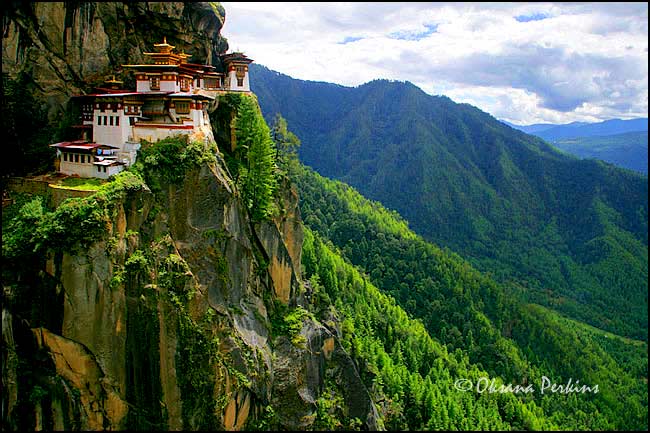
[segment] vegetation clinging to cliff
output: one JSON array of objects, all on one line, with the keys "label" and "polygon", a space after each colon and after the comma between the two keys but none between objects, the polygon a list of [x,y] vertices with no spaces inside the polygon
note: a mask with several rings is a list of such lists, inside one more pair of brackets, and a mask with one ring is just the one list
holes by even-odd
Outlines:
[{"label": "vegetation clinging to cliff", "polygon": [[187,170],[193,167],[197,167],[204,163],[216,162],[216,146],[214,142],[207,144],[197,141],[190,141],[188,136],[179,134],[152,143],[144,141],[140,150],[137,161],[132,170],[141,174],[147,185],[155,191],[159,190],[161,180],[175,184],[181,183]]},{"label": "vegetation clinging to cliff", "polygon": [[110,219],[116,198],[129,191],[148,189],[141,178],[132,172],[127,171],[116,175],[113,181],[102,186],[96,193],[89,197],[68,199],[53,211],[49,211],[45,206],[41,197],[36,197],[22,206],[17,215],[2,233],[3,249],[3,259],[8,260],[19,260],[23,257],[35,254],[42,254],[49,251],[65,251],[70,252],[79,247],[86,247],[100,238]]},{"label": "vegetation clinging to cliff", "polygon": [[255,99],[249,95],[240,95],[237,107],[237,115],[235,119],[237,146],[235,150],[235,155],[238,162],[236,166],[236,173],[237,183],[241,190],[244,202],[251,213],[253,220],[259,220],[267,218],[275,212],[273,196],[277,188],[275,146],[271,138],[270,130],[263,117]]}]

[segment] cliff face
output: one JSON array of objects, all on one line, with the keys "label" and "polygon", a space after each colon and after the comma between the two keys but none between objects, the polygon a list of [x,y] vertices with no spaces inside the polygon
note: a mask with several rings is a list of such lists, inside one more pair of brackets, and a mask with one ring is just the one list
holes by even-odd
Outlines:
[{"label": "cliff face", "polygon": [[[301,282],[300,267],[303,230],[295,191],[286,179],[275,196],[278,212],[274,218],[253,223],[218,148],[229,149],[235,112],[224,98],[210,116],[218,129],[204,134],[188,148],[177,147],[170,153],[139,156],[140,171],[123,173],[96,194],[63,201],[64,189],[45,201],[57,209],[52,210],[35,201],[20,210],[20,222],[3,228],[3,269],[2,427],[9,430],[56,429],[178,429],[309,428],[317,418],[317,400],[333,392],[328,384],[337,383],[344,412],[370,429],[377,428],[375,408],[350,358],[339,343],[336,328],[325,327],[312,317],[308,284]],[[228,45],[220,33],[226,12],[216,3],[96,3],[84,2],[36,3],[16,2],[3,15],[3,72],[29,78],[34,96],[47,104],[51,120],[56,120],[71,95],[92,89],[122,64],[143,61],[143,54],[164,37],[179,50],[193,54],[191,61],[211,63]]]},{"label": "cliff face", "polygon": [[142,53],[151,51],[154,43],[159,43],[164,37],[180,51],[191,53],[191,62],[213,64],[218,54],[228,50],[227,40],[220,35],[225,19],[225,10],[217,3],[189,2],[14,2],[3,6],[2,71],[13,76],[23,72],[33,81],[33,90],[36,97],[47,104],[50,120],[56,120],[70,96],[92,90],[93,86],[100,84],[124,64],[144,61]]},{"label": "cliff face", "polygon": [[[128,173],[114,182],[118,192],[107,198],[85,197],[90,206],[105,206],[108,217],[95,237],[66,252],[52,248],[47,258],[35,257],[32,263],[16,270],[5,288],[6,307],[3,311],[4,364],[3,379],[3,426],[12,429],[238,429],[258,427],[308,428],[316,419],[316,402],[324,390],[326,381],[334,380],[350,390],[343,394],[350,415],[375,428],[375,408],[352,363],[333,333],[310,316],[307,287],[300,278],[302,228],[295,191],[286,183],[278,197],[278,208],[285,210],[271,220],[252,223],[218,154],[213,161],[197,163],[175,183],[164,172],[149,171],[151,188]],[[287,317],[292,317],[297,325],[290,333],[286,329]]]}]

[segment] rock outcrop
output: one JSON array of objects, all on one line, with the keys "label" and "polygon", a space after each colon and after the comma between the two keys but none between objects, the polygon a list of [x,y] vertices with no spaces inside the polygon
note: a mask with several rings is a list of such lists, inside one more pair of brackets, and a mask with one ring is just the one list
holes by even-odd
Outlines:
[{"label": "rock outcrop", "polygon": [[[225,19],[225,10],[217,3],[183,2],[74,2],[16,2],[3,8],[2,71],[12,76],[22,73],[27,74],[33,82],[35,97],[47,105],[50,120],[55,121],[60,117],[70,96],[90,91],[93,87],[101,84],[124,64],[144,61],[142,53],[151,51],[154,43],[159,43],[164,37],[180,51],[191,53],[191,62],[214,64],[220,53],[226,52],[228,48],[227,40],[220,35]],[[130,79],[125,75],[126,83]]]},{"label": "rock outcrop", "polygon": [[[90,351],[81,344],[69,339],[54,334],[43,328],[34,328],[33,332],[39,349],[47,353],[50,357],[63,389],[65,401],[61,401],[60,396],[54,393],[48,393],[52,427],[56,430],[65,429],[66,425],[71,425],[70,421],[76,421],[81,430],[102,430],[106,426],[110,426],[115,429],[125,428],[126,415],[128,411],[127,403],[122,399],[111,378],[106,376]],[[44,427],[41,420],[45,417],[40,413],[45,406],[41,403],[36,405],[36,429],[40,430]],[[72,407],[78,405],[78,416],[70,416],[70,411],[64,414],[62,407]],[[76,397],[71,390],[77,390]]]}]

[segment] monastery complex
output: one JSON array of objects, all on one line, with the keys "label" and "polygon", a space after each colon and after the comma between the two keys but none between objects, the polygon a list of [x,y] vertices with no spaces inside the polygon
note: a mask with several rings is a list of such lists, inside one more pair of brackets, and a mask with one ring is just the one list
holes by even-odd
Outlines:
[{"label": "monastery complex", "polygon": [[220,55],[226,73],[216,72],[214,66],[189,63],[187,54],[174,52],[175,47],[167,43],[166,38],[160,43],[154,45],[154,52],[144,53],[150,62],[143,64],[121,66],[133,72],[136,82],[135,92],[121,89],[122,82],[113,78],[107,81],[105,87],[96,89],[98,93],[74,96],[81,108],[81,124],[75,126],[82,131],[80,140],[51,144],[57,151],[57,166],[61,173],[83,177],[107,178],[134,163],[142,140],[153,142],[177,134],[192,134],[211,130],[208,109],[217,99],[218,95],[228,92],[250,92],[248,66],[253,61],[240,52]]}]

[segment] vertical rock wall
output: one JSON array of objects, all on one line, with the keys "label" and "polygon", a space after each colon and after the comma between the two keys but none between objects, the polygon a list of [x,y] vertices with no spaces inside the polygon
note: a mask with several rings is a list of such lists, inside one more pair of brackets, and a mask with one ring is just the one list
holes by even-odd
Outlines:
[{"label": "vertical rock wall", "polygon": [[[316,400],[324,389],[326,371],[341,371],[353,378],[368,420],[373,420],[372,403],[347,354],[335,350],[334,336],[314,320],[305,316],[301,333],[305,345],[296,344],[285,336],[272,337],[271,313],[281,305],[291,309],[300,303],[302,288],[299,260],[303,235],[295,192],[286,184],[278,200],[282,213],[274,221],[252,224],[221,164],[205,164],[188,172],[181,183],[172,184],[160,179],[160,191],[130,192],[113,204],[112,218],[105,231],[92,245],[76,252],[52,256],[41,264],[53,295],[48,305],[53,317],[34,327],[20,310],[21,321],[4,311],[3,338],[9,349],[15,346],[14,334],[22,349],[3,352],[3,386],[9,391],[3,399],[3,421],[8,428],[155,429],[244,429],[270,407],[282,414],[276,422],[285,428],[308,428],[315,420]],[[31,367],[26,371],[16,369],[16,356]],[[28,380],[21,382],[16,377],[21,374]],[[11,325],[17,325],[21,331],[14,332]],[[357,397],[350,404],[359,405]]]}]

